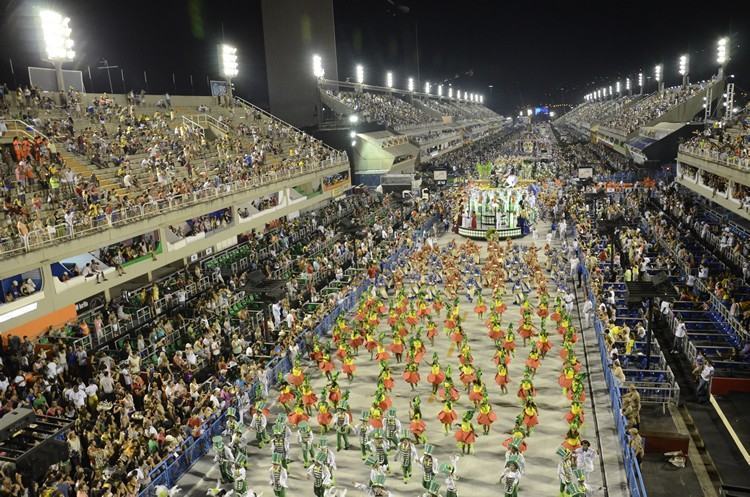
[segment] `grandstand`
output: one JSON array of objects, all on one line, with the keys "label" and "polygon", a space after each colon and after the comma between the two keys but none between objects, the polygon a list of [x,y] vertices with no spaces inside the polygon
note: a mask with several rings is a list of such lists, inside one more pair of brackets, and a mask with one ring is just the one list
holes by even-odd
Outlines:
[{"label": "grandstand", "polygon": [[[276,0],[262,7],[270,112],[239,96],[260,102],[241,70],[238,49],[222,40],[218,48],[219,81],[205,74],[210,96],[188,91],[152,83],[155,94],[136,90],[121,73],[122,92],[93,92],[94,77],[62,65],[80,67],[65,16],[45,10],[39,13],[49,71],[28,67],[29,84],[0,85],[0,172],[4,198],[0,222],[0,497],[33,496],[53,497],[278,496],[483,496],[641,497],[750,495],[747,416],[750,370],[750,112],[726,67],[728,40],[719,40],[719,71],[692,84],[681,58],[682,85],[666,86],[659,64],[654,88],[597,91],[555,120],[559,102],[525,102],[516,120],[497,113],[512,110],[496,96],[523,92],[497,89],[488,101],[469,86],[492,89],[489,67],[458,69],[424,82],[427,59],[444,73],[456,51],[419,61],[407,89],[368,84],[358,63],[354,82],[340,75],[333,32],[351,29],[333,24],[333,2],[317,0],[303,6]],[[287,84],[279,67],[291,61],[312,59],[312,71]],[[387,1],[389,18],[409,14],[409,8]],[[209,37],[195,21],[192,47]],[[280,40],[271,28],[299,22]],[[366,54],[356,28],[353,51]]]}]

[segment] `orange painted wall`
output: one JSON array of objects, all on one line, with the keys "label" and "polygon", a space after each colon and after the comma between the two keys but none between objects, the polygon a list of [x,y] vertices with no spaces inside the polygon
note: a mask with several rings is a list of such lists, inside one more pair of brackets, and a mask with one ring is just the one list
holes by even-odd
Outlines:
[{"label": "orange painted wall", "polygon": [[75,304],[71,304],[47,315],[31,321],[2,333],[3,340],[6,341],[8,335],[27,336],[32,339],[42,334],[51,327],[58,327],[77,317]]}]

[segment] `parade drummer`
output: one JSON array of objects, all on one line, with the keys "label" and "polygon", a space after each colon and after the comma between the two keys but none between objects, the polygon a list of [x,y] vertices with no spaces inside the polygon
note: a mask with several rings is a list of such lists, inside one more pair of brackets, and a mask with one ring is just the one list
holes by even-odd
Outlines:
[{"label": "parade drummer", "polygon": [[316,456],[313,465],[308,468],[306,472],[306,477],[313,480],[313,491],[315,497],[324,497],[325,489],[332,484],[331,474],[326,464],[326,454],[323,452],[319,452]]},{"label": "parade drummer", "polygon": [[434,483],[435,474],[438,467],[438,459],[433,455],[434,447],[432,444],[426,443],[424,447],[424,453],[420,459],[420,463],[422,467],[423,474],[422,483],[423,488],[429,489],[431,484]]},{"label": "parade drummer", "polygon": [[349,449],[349,443],[348,436],[351,428],[350,423],[349,415],[346,409],[346,404],[342,402],[342,403],[338,405],[334,419],[334,424],[336,431],[337,451],[340,451],[343,447],[345,451]]},{"label": "parade drummer", "polygon": [[298,426],[298,440],[302,452],[304,467],[308,468],[314,458],[314,435],[310,426],[307,422],[301,422]]}]

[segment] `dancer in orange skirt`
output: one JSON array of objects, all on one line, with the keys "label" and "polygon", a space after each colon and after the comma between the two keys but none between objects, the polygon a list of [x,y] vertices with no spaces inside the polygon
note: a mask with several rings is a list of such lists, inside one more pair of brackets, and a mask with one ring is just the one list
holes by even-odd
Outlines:
[{"label": "dancer in orange skirt", "polygon": [[558,378],[558,383],[562,388],[564,394],[567,394],[569,388],[571,388],[575,374],[575,370],[570,364],[566,362]]},{"label": "dancer in orange skirt", "polygon": [[287,382],[295,387],[299,387],[304,382],[305,378],[299,358],[295,358],[293,367],[287,377]]},{"label": "dancer in orange skirt", "polygon": [[310,385],[309,380],[306,378],[300,389],[302,400],[305,410],[308,415],[311,415],[311,407],[315,405],[318,399],[315,393],[312,389]]},{"label": "dancer in orange skirt", "polygon": [[528,372],[525,372],[518,391],[517,395],[520,399],[524,401],[528,398],[536,396],[536,390]]},{"label": "dancer in orange skirt", "polygon": [[288,420],[291,425],[297,426],[301,422],[309,420],[309,415],[305,411],[302,402],[298,400],[296,406],[288,416]]},{"label": "dancer in orange skirt", "polygon": [[504,339],[504,333],[502,329],[500,320],[493,316],[490,320],[490,324],[488,326],[488,335],[491,340],[496,341]]},{"label": "dancer in orange skirt", "polygon": [[508,370],[506,365],[501,361],[497,366],[495,378],[495,382],[499,385],[503,394],[507,394],[508,392],[507,386],[509,382]]},{"label": "dancer in orange skirt", "polygon": [[535,426],[539,423],[537,414],[538,412],[535,402],[531,396],[525,399],[523,412],[524,416],[523,422],[527,429],[530,434]]},{"label": "dancer in orange skirt", "polygon": [[494,355],[493,360],[496,365],[502,363],[506,366],[510,365],[511,359],[510,355],[503,345],[505,345],[500,340],[495,342],[496,351]]},{"label": "dancer in orange skirt", "polygon": [[434,346],[434,337],[436,336],[437,332],[437,324],[431,319],[433,318],[429,318],[426,326],[427,332],[427,337],[430,341],[431,345]]},{"label": "dancer in orange skirt", "polygon": [[439,295],[435,295],[432,305],[433,309],[438,316],[439,316],[440,313],[443,307],[443,303],[441,298]]},{"label": "dancer in orange skirt", "polygon": [[284,379],[279,388],[280,392],[277,400],[282,406],[287,413],[290,411],[290,406],[294,400],[295,400],[296,396],[291,385],[289,385]]},{"label": "dancer in orange skirt", "polygon": [[483,318],[483,314],[487,311],[487,307],[484,303],[481,293],[478,296],[477,303],[474,308],[475,313],[477,314],[480,320],[484,319]]},{"label": "dancer in orange skirt", "polygon": [[415,362],[420,363],[426,353],[426,349],[422,341],[421,336],[421,329],[417,329],[415,335],[409,339],[409,352]]},{"label": "dancer in orange skirt", "polygon": [[535,373],[540,364],[540,360],[539,359],[540,355],[536,347],[536,343],[532,343],[532,347],[527,357],[525,364],[531,370],[533,375]]},{"label": "dancer in orange skirt", "polygon": [[322,373],[330,380],[331,374],[335,369],[334,365],[331,361],[330,354],[326,351],[324,351],[321,359],[318,366]]},{"label": "dancer in orange skirt", "polygon": [[471,421],[472,421],[474,414],[474,410],[472,409],[465,413],[459,428],[456,431],[454,435],[457,443],[462,447],[462,454],[471,454],[473,445],[476,440],[476,435],[474,427]]},{"label": "dancer in orange skirt", "polygon": [[531,312],[527,311],[522,319],[519,329],[519,333],[523,339],[523,346],[526,346],[530,338],[534,336],[534,327],[531,320]]},{"label": "dancer in orange skirt", "polygon": [[510,432],[511,436],[503,441],[502,446],[508,449],[512,445],[516,445],[521,453],[525,452],[527,449],[527,445],[524,440],[527,436],[527,432],[523,424],[523,416],[521,415],[516,417],[514,428]]},{"label": "dancer in orange skirt", "polygon": [[516,348],[515,339],[515,335],[513,329],[512,323],[510,323],[507,331],[503,340],[503,348],[511,355],[509,356],[515,357],[515,346]]},{"label": "dancer in orange skirt", "polygon": [[450,335],[451,340],[457,347],[464,342],[465,338],[466,338],[463,329],[459,323],[452,331]]},{"label": "dancer in orange skirt", "polygon": [[406,382],[410,384],[411,390],[415,390],[415,386],[420,380],[420,376],[418,372],[418,364],[412,361],[407,364],[406,368],[403,374],[403,377]]},{"label": "dancer in orange skirt", "polygon": [[437,417],[443,426],[446,434],[450,432],[450,428],[457,418],[457,415],[455,411],[452,406],[453,404],[449,399],[444,402],[443,408],[439,412]]},{"label": "dancer in orange skirt", "polygon": [[383,429],[382,414],[382,410],[378,404],[376,400],[371,407],[369,413],[369,422],[373,429]]},{"label": "dancer in orange skirt", "polygon": [[342,371],[346,374],[348,379],[350,382],[353,380],[354,374],[356,370],[356,365],[354,364],[354,360],[350,353],[347,353],[343,360]]},{"label": "dancer in orange skirt", "polygon": [[[410,425],[410,429],[415,439],[416,443],[424,443],[426,440],[424,433],[426,429],[426,423],[422,418],[421,407],[417,406],[413,406],[412,411]],[[415,400],[419,398],[416,396]]]},{"label": "dancer in orange skirt", "polygon": [[332,421],[332,415],[330,412],[330,407],[328,403],[323,396],[323,400],[318,403],[318,411],[317,420],[320,427],[320,434],[326,434]]},{"label": "dancer in orange skirt", "polygon": [[476,375],[474,367],[470,362],[459,367],[460,371],[460,380],[464,385],[466,389],[467,393],[469,393],[471,383],[476,379]]},{"label": "dancer in orange skirt", "polygon": [[483,427],[483,434],[488,435],[490,431],[492,423],[495,421],[497,417],[491,406],[488,401],[486,394],[483,398],[479,407],[479,413],[477,418],[477,422]]},{"label": "dancer in orange skirt", "polygon": [[381,341],[377,346],[377,351],[374,359],[380,362],[388,361],[390,358],[390,354],[385,348],[382,344],[382,339]]},{"label": "dancer in orange skirt", "polygon": [[404,349],[402,338],[398,334],[394,334],[392,343],[389,347],[390,350],[394,355],[398,364],[402,363],[402,357]]},{"label": "dancer in orange skirt", "polygon": [[539,335],[539,339],[537,341],[537,347],[540,353],[541,358],[545,358],[547,353],[552,349],[552,345],[549,341],[549,337],[545,329],[544,324],[544,320],[542,320],[541,330]]},{"label": "dancer in orange skirt", "polygon": [[378,382],[382,384],[384,389],[389,392],[392,390],[395,383],[392,377],[390,369],[388,365],[385,361],[380,361],[380,370],[378,378]]},{"label": "dancer in orange skirt", "polygon": [[366,350],[370,353],[370,360],[373,360],[373,355],[378,346],[378,342],[375,339],[372,331],[368,330],[365,334],[365,346]]},{"label": "dancer in orange skirt", "polygon": [[458,359],[461,366],[468,364],[473,364],[473,357],[471,353],[471,349],[468,342],[464,342],[461,347]]},{"label": "dancer in orange skirt", "polygon": [[459,392],[455,387],[451,375],[451,367],[449,366],[446,371],[445,376],[445,380],[443,381],[443,385],[439,392],[439,395],[442,400],[449,400],[453,402],[457,401],[459,397]]},{"label": "dancer in orange skirt", "polygon": [[470,387],[469,398],[475,405],[475,407],[480,403],[482,399],[486,394],[486,389],[481,379],[476,377]]},{"label": "dancer in orange skirt", "polygon": [[427,377],[428,382],[432,385],[432,391],[433,395],[437,394],[438,388],[445,379],[445,374],[441,370],[441,369],[437,353],[433,353],[433,358],[430,372]]}]

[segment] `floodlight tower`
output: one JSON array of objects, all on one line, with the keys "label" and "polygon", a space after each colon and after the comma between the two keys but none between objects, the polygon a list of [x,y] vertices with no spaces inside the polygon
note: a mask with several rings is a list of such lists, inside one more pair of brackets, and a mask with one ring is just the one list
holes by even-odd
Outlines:
[{"label": "floodlight tower", "polygon": [[658,90],[661,94],[664,88],[663,75],[663,65],[661,64],[657,64],[654,68],[654,77],[657,83]]},{"label": "floodlight tower", "polygon": [[621,84],[619,80],[616,83],[615,87],[616,89],[617,97],[620,97],[621,95]]},{"label": "floodlight tower", "polygon": [[364,69],[362,65],[361,64],[357,64],[355,68],[356,80],[357,84],[363,85],[364,81]]},{"label": "floodlight tower", "polygon": [[219,46],[221,66],[221,71],[226,81],[226,95],[229,102],[233,102],[232,79],[238,75],[237,49],[234,47],[227,44],[220,44]]},{"label": "floodlight tower", "polygon": [[689,56],[686,54],[680,56],[679,61],[679,73],[682,77],[682,86],[686,88],[689,83]]},{"label": "floodlight tower", "polygon": [[413,92],[415,87],[414,86],[414,79],[411,77],[409,77],[407,83],[407,88],[409,92]]},{"label": "floodlight tower", "polygon": [[442,99],[443,93],[443,85],[441,84],[439,84],[437,88],[437,94],[440,99]]},{"label": "floodlight tower", "polygon": [[389,70],[386,74],[386,87],[390,89],[394,88],[393,87],[393,73],[390,71]]},{"label": "floodlight tower", "polygon": [[719,65],[718,76],[717,74],[718,79],[722,79],[724,75],[725,66],[729,60],[730,55],[729,50],[729,41],[728,37],[723,37],[717,41],[717,62]]},{"label": "floodlight tower", "polygon": [[643,93],[644,80],[644,76],[642,72],[639,72],[638,77],[639,95],[642,95]]},{"label": "floodlight tower", "polygon": [[629,96],[633,95],[632,94],[631,85],[631,81],[629,77],[626,77],[625,82],[626,89],[628,93]]},{"label": "floodlight tower", "polygon": [[63,63],[73,61],[75,57],[75,52],[73,48],[74,43],[71,37],[72,31],[69,26],[70,18],[64,16],[58,12],[50,10],[41,10],[39,13],[43,35],[46,60],[54,66],[56,77],[58,91],[65,91],[65,86],[63,76],[62,67]]},{"label": "floodlight tower", "polygon": [[426,81],[424,87],[425,94],[429,95],[431,90],[431,85],[429,81]]},{"label": "floodlight tower", "polygon": [[316,54],[312,56],[312,69],[313,75],[316,79],[320,80],[324,78],[325,72],[324,67],[323,69],[322,59],[320,55]]}]

